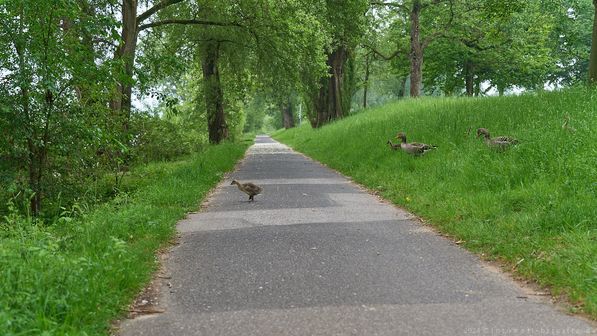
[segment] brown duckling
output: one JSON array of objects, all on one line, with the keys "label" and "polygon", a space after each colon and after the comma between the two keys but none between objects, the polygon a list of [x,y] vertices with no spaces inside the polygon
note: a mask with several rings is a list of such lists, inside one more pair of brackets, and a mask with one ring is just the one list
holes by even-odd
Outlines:
[{"label": "brown duckling", "polygon": [[404,132],[400,132],[395,137],[401,139],[400,148],[407,153],[416,156],[421,155],[432,149],[438,148],[435,146],[417,142],[407,143],[406,136]]},{"label": "brown duckling", "polygon": [[238,181],[234,180],[231,182],[231,186],[232,185],[236,184],[239,190],[240,190],[248,195],[249,195],[249,201],[254,201],[254,196],[259,194],[262,192],[262,188],[254,184],[249,182],[247,183],[239,183]]},{"label": "brown duckling", "polygon": [[483,136],[484,141],[489,147],[503,150],[511,146],[519,143],[517,139],[509,136],[499,136],[491,138],[489,131],[485,128],[477,128],[477,138]]}]

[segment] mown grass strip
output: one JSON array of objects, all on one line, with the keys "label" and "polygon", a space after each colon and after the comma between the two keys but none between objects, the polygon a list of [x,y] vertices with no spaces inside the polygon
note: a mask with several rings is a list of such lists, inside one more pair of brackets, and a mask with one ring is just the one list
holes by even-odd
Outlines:
[{"label": "mown grass strip", "polygon": [[[380,192],[383,196],[425,218],[443,231],[463,240],[466,248],[503,262],[518,274],[551,288],[553,294],[566,296],[572,305],[571,310],[582,310],[597,319],[597,132],[597,90],[576,89],[562,92],[512,97],[473,99],[446,98],[407,100],[368,110],[319,129],[311,129],[308,125],[274,134],[275,138],[349,176],[358,182]],[[399,151],[391,151],[386,142],[399,131],[405,131],[409,140],[438,145],[437,149],[417,158]],[[474,135],[477,127],[488,127],[493,136],[506,135],[517,137],[521,144],[504,152],[491,150]],[[568,128],[562,126],[569,117]]]},{"label": "mown grass strip", "polygon": [[150,278],[157,265],[155,257],[157,249],[164,245],[175,234],[175,223],[189,211],[196,209],[211,188],[215,186],[225,172],[229,171],[242,156],[249,143],[225,144],[209,147],[203,152],[183,161],[151,164],[135,170],[127,180],[127,189],[135,191],[122,194],[108,203],[95,207],[93,211],[73,219],[66,217],[49,226],[16,216],[5,218],[0,229],[0,335],[58,335],[62,334],[83,335],[107,334],[111,320],[117,317]]}]

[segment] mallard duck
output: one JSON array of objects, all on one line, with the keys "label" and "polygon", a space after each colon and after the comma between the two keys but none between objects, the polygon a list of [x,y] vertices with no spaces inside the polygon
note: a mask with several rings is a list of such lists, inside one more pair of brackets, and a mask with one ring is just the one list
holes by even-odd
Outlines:
[{"label": "mallard duck", "polygon": [[484,142],[490,147],[500,149],[504,149],[510,146],[518,144],[518,140],[514,138],[507,136],[499,136],[491,138],[489,131],[485,128],[477,128],[477,138],[483,135]]},{"label": "mallard duck", "polygon": [[387,143],[390,147],[392,150],[396,150],[400,148],[400,144],[395,144],[390,141],[392,140],[388,140]]},{"label": "mallard duck", "polygon": [[236,184],[239,190],[240,190],[248,195],[249,195],[249,201],[254,201],[254,196],[259,194],[262,192],[262,188],[254,184],[249,182],[247,183],[239,183],[238,181],[234,180],[231,182],[231,186],[232,185]]},{"label": "mallard duck", "polygon": [[416,155],[416,156],[421,155],[430,150],[436,148],[436,146],[427,144],[414,142],[412,143],[407,143],[406,137],[405,133],[401,132],[396,135],[396,138],[401,139],[400,148],[404,151],[409,154]]}]

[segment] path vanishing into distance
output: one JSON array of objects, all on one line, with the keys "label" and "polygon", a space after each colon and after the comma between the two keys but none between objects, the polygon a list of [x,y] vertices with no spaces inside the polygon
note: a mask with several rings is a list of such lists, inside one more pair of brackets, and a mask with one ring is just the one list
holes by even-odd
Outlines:
[{"label": "path vanishing into distance", "polygon": [[[180,241],[164,258],[163,270],[153,283],[159,290],[157,308],[164,309],[163,313],[140,316],[120,323],[120,335],[415,335],[597,335],[596,324],[566,314],[563,310],[547,302],[542,294],[521,287],[507,277],[483,263],[475,256],[435,233],[410,214],[378,199],[339,174],[267,137],[259,136],[236,171],[223,180],[200,213],[193,213],[179,223]],[[264,191],[253,203],[231,183],[232,179],[253,182],[263,187]]]}]

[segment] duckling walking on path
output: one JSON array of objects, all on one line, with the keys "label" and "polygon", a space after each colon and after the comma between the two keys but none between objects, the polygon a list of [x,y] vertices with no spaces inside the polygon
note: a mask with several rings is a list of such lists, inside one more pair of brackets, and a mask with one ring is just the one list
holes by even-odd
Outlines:
[{"label": "duckling walking on path", "polygon": [[238,181],[234,180],[231,182],[231,186],[232,185],[236,184],[239,190],[240,190],[249,195],[249,201],[254,201],[254,196],[259,194],[262,192],[262,188],[254,184],[249,182],[247,183],[239,183]]},{"label": "duckling walking on path", "polygon": [[511,146],[519,143],[518,140],[509,136],[499,136],[491,138],[489,131],[485,128],[477,128],[477,138],[483,136],[484,141],[486,145],[492,148],[503,150]]},{"label": "duckling walking on path", "polygon": [[409,143],[407,142],[405,133],[401,132],[396,135],[396,138],[401,139],[400,148],[407,153],[413,155],[418,156],[423,154],[432,149],[438,148],[435,146],[422,143],[415,142]]}]

